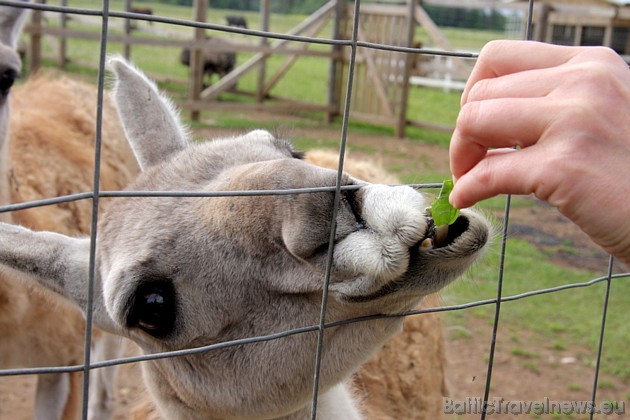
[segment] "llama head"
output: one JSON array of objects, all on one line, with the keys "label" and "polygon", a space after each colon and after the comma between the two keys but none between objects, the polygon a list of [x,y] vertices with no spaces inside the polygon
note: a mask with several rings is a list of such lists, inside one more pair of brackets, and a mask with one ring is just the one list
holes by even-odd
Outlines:
[{"label": "llama head", "polygon": [[6,139],[8,134],[9,118],[9,94],[14,82],[20,73],[21,69],[21,59],[16,51],[18,39],[26,16],[26,9],[22,8],[5,6],[0,6],[0,151],[6,143]]},{"label": "llama head", "polygon": [[[10,119],[10,105],[9,94],[14,82],[19,75],[21,70],[21,60],[16,50],[18,40],[26,14],[26,9],[6,6],[0,6],[0,172],[3,173],[7,170],[8,160],[8,142]],[[5,182],[0,182],[0,205],[6,204],[10,201],[8,184],[5,179]],[[6,213],[0,213],[0,221],[11,221],[11,215]]]},{"label": "llama head", "polygon": [[[148,353],[197,347],[317,325],[319,319],[333,216],[336,224],[326,317],[327,323],[379,313],[394,314],[413,308],[426,295],[440,289],[463,272],[482,253],[491,232],[488,222],[474,211],[462,211],[460,218],[447,231],[437,231],[425,211],[427,204],[422,195],[408,187],[372,185],[343,174],[341,182],[344,189],[336,208],[333,189],[275,195],[193,196],[230,191],[281,190],[335,186],[338,172],[306,164],[287,142],[260,130],[238,137],[191,144],[172,106],[143,74],[119,58],[109,63],[118,80],[113,93],[129,140],[143,171],[129,189],[139,191],[183,191],[191,194],[181,197],[129,197],[112,199],[98,226],[94,305],[94,319],[99,327],[131,338]],[[203,353],[143,363],[145,378],[161,411],[169,418],[271,418],[295,413],[309,406],[318,334],[313,331],[262,342],[215,349]],[[84,306],[87,299],[86,282],[89,260],[89,241],[5,225],[0,225],[0,263]],[[322,394],[342,381],[400,328],[401,318],[389,317],[370,321],[336,325],[325,331],[320,380]]]}]

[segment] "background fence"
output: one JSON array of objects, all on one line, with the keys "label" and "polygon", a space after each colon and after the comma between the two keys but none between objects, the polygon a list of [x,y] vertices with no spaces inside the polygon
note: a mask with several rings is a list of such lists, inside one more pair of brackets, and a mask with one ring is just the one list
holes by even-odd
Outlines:
[{"label": "background fence", "polygon": [[[357,31],[352,31],[348,39],[318,38],[295,34],[254,30],[156,15],[143,15],[120,11],[109,10],[109,2],[104,0],[102,10],[38,4],[23,4],[18,2],[0,1],[1,5],[9,5],[71,16],[91,16],[100,20],[102,27],[100,58],[98,69],[100,89],[103,89],[103,54],[107,51],[108,35],[108,26],[112,18],[136,20],[140,23],[152,22],[206,30],[212,33],[237,34],[254,39],[253,44],[265,45],[271,40],[275,40],[328,46],[333,50],[345,50],[349,59],[349,67],[343,74],[345,98],[342,114],[343,121],[339,134],[339,151],[345,151],[351,113],[350,104],[356,92],[352,87],[357,76],[355,71],[356,57],[378,51],[385,51],[417,59],[436,61],[451,57],[458,60],[471,61],[477,54],[469,51],[449,51],[405,46],[360,40]],[[507,197],[503,216],[500,243],[500,257],[496,268],[496,294],[494,298],[406,313],[400,316],[417,316],[429,312],[447,312],[489,306],[493,308],[491,337],[475,337],[475,340],[490,340],[483,398],[484,402],[491,400],[495,355],[503,304],[516,301],[528,301],[534,297],[572,289],[597,287],[602,284],[604,289],[598,334],[598,344],[593,354],[595,363],[588,374],[592,375],[591,401],[597,403],[598,378],[602,356],[606,350],[604,344],[608,306],[611,290],[615,283],[629,277],[629,273],[615,273],[614,260],[610,258],[607,267],[602,266],[602,276],[589,281],[571,282],[559,286],[542,289],[533,288],[529,291],[509,296],[503,294],[504,285],[509,279],[509,273],[505,272],[507,242],[510,224],[511,198]],[[320,324],[262,337],[251,337],[236,341],[171,353],[125,358],[90,364],[89,353],[84,365],[71,367],[55,367],[35,369],[22,369],[0,370],[0,376],[28,375],[42,373],[82,371],[89,375],[90,370],[110,366],[209,351],[220,348],[278,339],[295,334],[318,331],[320,335],[320,345],[315,359],[320,361],[323,330],[337,325],[325,324],[323,314]],[[526,8],[520,7],[518,14],[524,14],[516,19],[510,14],[512,33],[528,38],[534,38],[534,11],[536,7],[535,1],[529,1]],[[46,204],[55,204],[77,199],[97,200],[101,197],[117,196],[116,192],[101,192],[96,186],[93,191],[69,197],[52,198],[44,203],[25,203],[0,207],[0,211],[4,212]],[[360,19],[361,2],[357,1],[349,6],[354,10],[353,19]],[[436,188],[436,184],[414,184],[418,188]],[[314,409],[318,397],[315,384],[313,400]],[[344,321],[348,323],[367,321],[362,319]],[[358,28],[358,20],[353,26]],[[92,241],[96,234],[93,230]],[[84,386],[88,387],[87,379]],[[98,217],[96,210],[94,216]]]},{"label": "background fence", "polygon": [[[186,80],[173,75],[151,75],[158,79],[188,83],[187,99],[179,105],[191,111],[193,120],[198,119],[199,112],[205,109],[256,109],[297,110],[325,112],[329,120],[340,115],[344,94],[343,82],[349,63],[347,48],[320,48],[312,42],[305,42],[296,47],[290,41],[293,36],[322,40],[319,34],[331,30],[333,39],[350,39],[353,15],[352,5],[334,1],[314,3],[321,6],[296,26],[286,29],[287,37],[270,43],[265,36],[259,39],[240,36],[244,32],[237,30],[215,31],[209,40],[204,29],[197,29],[191,34],[179,26],[166,27],[144,23],[131,24],[129,19],[111,19],[108,40],[111,44],[121,44],[123,56],[130,58],[138,46],[160,46],[172,50],[176,48],[192,48],[193,53],[211,49],[213,54],[230,53],[245,57],[250,53],[256,54],[232,68],[229,74],[210,86],[205,86],[200,57],[191,56],[191,69]],[[407,5],[391,2],[385,5],[367,3],[362,6],[357,37],[359,42],[397,46],[430,48],[435,54],[421,56],[382,49],[359,48],[356,63],[355,91],[362,95],[353,96],[352,118],[370,122],[378,121],[395,127],[397,136],[404,136],[407,125],[449,132],[452,126],[408,113],[407,100],[411,86],[440,86],[446,89],[461,89],[471,69],[472,63],[459,57],[471,58],[461,47],[451,44],[427,11],[430,6],[421,6],[415,1]],[[98,40],[99,34],[82,26],[95,20],[90,16],[69,17],[64,13],[48,15],[46,20],[37,12],[27,30],[31,34],[29,46],[30,68],[37,69],[45,58],[55,60],[62,69],[71,63],[97,68],[98,61],[81,62],[68,46],[73,39]],[[270,93],[293,66],[297,59],[307,57],[331,61],[324,101]],[[458,9],[439,7],[431,14],[448,23],[444,16],[453,15],[459,24],[489,29],[497,26],[492,19],[481,19],[485,14],[455,13]],[[508,37],[518,37],[522,31],[523,5],[509,9],[492,9],[491,17],[506,14],[519,22],[500,30]],[[269,31],[271,2],[261,1],[259,15],[253,15],[261,31]],[[209,20],[206,1],[193,3],[192,13],[198,23]],[[226,102],[215,100],[226,91],[256,98],[255,103],[247,103],[241,100]],[[237,83],[252,73],[257,80],[250,89],[235,88]],[[276,69],[268,63],[270,55],[287,57],[282,65]],[[135,9],[152,12],[154,8],[135,8],[130,0],[125,0],[123,10],[131,12]],[[252,13],[243,23],[252,27]],[[413,40],[419,27],[423,37]],[[43,38],[50,43],[44,49]],[[213,23],[226,24],[215,18]],[[452,55],[456,48],[460,53]]]}]

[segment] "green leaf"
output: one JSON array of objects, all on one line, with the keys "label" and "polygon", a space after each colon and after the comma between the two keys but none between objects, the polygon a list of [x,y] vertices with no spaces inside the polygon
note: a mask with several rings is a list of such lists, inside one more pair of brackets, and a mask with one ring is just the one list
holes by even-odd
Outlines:
[{"label": "green leaf", "polygon": [[455,222],[459,215],[459,209],[454,208],[449,202],[449,197],[454,185],[452,180],[448,179],[449,180],[444,180],[442,188],[439,195],[433,203],[430,209],[431,215],[434,221],[435,225],[439,226],[446,225],[450,225]]}]

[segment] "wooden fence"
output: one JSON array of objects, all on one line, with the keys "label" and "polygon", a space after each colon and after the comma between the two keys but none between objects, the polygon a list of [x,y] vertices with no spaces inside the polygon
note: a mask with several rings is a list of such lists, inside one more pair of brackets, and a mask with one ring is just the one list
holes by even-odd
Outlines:
[{"label": "wooden fence", "polygon": [[[315,111],[324,113],[329,121],[340,115],[345,94],[350,48],[333,44],[328,51],[310,48],[311,43],[301,43],[257,37],[250,41],[222,38],[206,39],[206,29],[192,28],[192,37],[188,39],[169,37],[149,38],[136,36],[131,20],[125,19],[122,34],[109,34],[108,43],[122,43],[124,56],[130,57],[134,45],[148,45],[191,49],[189,76],[186,80],[169,80],[188,84],[188,97],[178,105],[190,111],[192,120],[199,120],[201,111],[206,109],[263,110],[286,112],[301,111]],[[407,111],[411,71],[417,55],[370,48],[358,48],[350,118],[394,126],[397,137],[403,137],[407,126],[411,125],[441,131],[450,131],[453,127],[407,118]],[[408,0],[407,5],[362,5],[358,36],[359,40],[394,46],[413,47],[416,27],[422,24],[436,45],[447,51],[452,51],[452,47],[416,0]],[[319,103],[272,96],[271,91],[283,78],[299,58],[304,56],[319,57],[330,62],[329,68],[326,103]],[[34,11],[31,22],[26,29],[30,36],[29,59],[31,71],[41,67],[43,36],[56,40],[58,53],[56,59],[61,68],[68,63],[67,40],[73,38],[98,41],[100,33],[68,28],[68,14],[58,13],[60,21],[58,27],[48,26],[40,11]],[[291,35],[317,37],[326,26],[332,27],[332,39],[351,39],[352,8],[345,1],[331,0],[287,33]],[[217,82],[205,88],[203,84],[203,50],[210,48],[215,52],[254,53],[252,57],[235,68]],[[243,102],[216,101],[219,95],[231,89],[243,76],[256,71],[257,86],[254,92],[238,92],[253,97],[255,101]],[[192,20],[206,22],[208,11],[207,0],[194,0]],[[269,31],[270,0],[261,0],[260,17],[261,31]],[[283,63],[274,73],[270,73],[266,61],[272,55],[282,55],[286,57]],[[471,69],[460,60],[456,60],[457,71],[465,75]],[[133,11],[131,0],[125,0],[125,11]],[[67,0],[60,0],[62,6],[67,4]],[[147,16],[137,15],[141,20]]]}]

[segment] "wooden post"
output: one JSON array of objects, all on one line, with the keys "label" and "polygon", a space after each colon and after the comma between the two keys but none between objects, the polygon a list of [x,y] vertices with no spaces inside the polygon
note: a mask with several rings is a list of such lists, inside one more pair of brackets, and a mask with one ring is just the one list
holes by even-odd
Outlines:
[{"label": "wooden post", "polygon": [[[327,101],[330,109],[326,114],[326,122],[331,123],[335,116],[340,115],[340,109],[341,95],[340,82],[341,72],[343,64],[343,59],[339,57],[342,51],[342,47],[338,45],[332,45],[332,51],[333,55],[331,59],[329,70],[328,96]],[[333,16],[332,39],[337,40],[341,38],[341,23],[344,17],[345,5],[344,1],[337,0],[335,6]]]},{"label": "wooden post", "polygon": [[[59,51],[58,64],[61,69],[65,69],[68,61],[67,58],[67,37],[61,34],[59,42]],[[67,27],[67,13],[60,13],[60,27],[65,30]],[[68,0],[61,0],[61,6],[66,7],[68,6]]]},{"label": "wooden post", "polygon": [[[262,103],[265,98],[265,88],[266,66],[266,57],[261,60],[259,67],[257,91],[256,96],[257,102]],[[270,5],[270,0],[261,0],[260,5],[261,31],[269,31]],[[266,47],[269,43],[268,38],[264,37],[260,41],[262,48]]]},{"label": "wooden post", "polygon": [[[434,43],[441,48],[447,51],[456,51],[441,31],[422,6],[418,5],[415,10],[415,15],[416,23],[423,27],[427,34]],[[457,58],[454,62],[460,77],[467,78],[472,70],[472,65],[468,62]]]},{"label": "wooden post", "polygon": [[576,29],[574,39],[574,46],[580,46],[581,44],[583,30],[583,26],[580,24],[576,24]]},{"label": "wooden post", "polygon": [[552,8],[549,4],[543,3],[534,14],[535,18],[535,26],[533,35],[532,40],[539,41],[543,41],[547,38],[548,26],[548,20],[549,14]]},{"label": "wooden post", "polygon": [[602,45],[608,47],[612,47],[613,27],[612,21],[608,21],[610,22],[606,25],[605,30],[604,39]]},{"label": "wooden post", "polygon": [[[30,55],[30,68],[29,70],[31,74],[36,73],[41,68],[42,46],[41,40],[42,36],[41,34],[42,24],[42,12],[38,10],[33,10],[31,20],[32,26],[30,48],[29,57]],[[36,3],[45,3],[46,0],[36,0]]]},{"label": "wooden post", "polygon": [[[281,79],[288,72],[292,66],[298,59],[300,55],[297,51],[305,51],[309,49],[310,43],[303,43],[297,48],[296,53],[288,57],[265,84],[262,96],[267,97],[271,91]],[[322,18],[319,24],[314,27],[311,31],[306,32],[308,35],[313,37],[319,33],[328,22],[328,20]]]},{"label": "wooden post", "polygon": [[[409,80],[411,72],[411,68],[413,61],[409,54],[404,54],[404,67],[401,91],[400,106],[398,112],[398,120],[395,132],[396,137],[400,138],[404,137],[407,123],[407,114],[409,90],[410,85]],[[414,16],[417,0],[408,0],[408,12],[406,17],[407,33],[406,46],[412,47],[415,33],[415,26],[416,24]]]},{"label": "wooden post", "polygon": [[[131,45],[129,39],[131,35],[132,29],[131,19],[125,19],[124,24],[124,31],[125,39],[124,44],[123,55],[125,59],[130,60],[131,56]],[[125,12],[130,12],[132,8],[131,0],[124,0],[124,8]]]},{"label": "wooden post", "polygon": [[[224,91],[232,86],[246,73],[254,69],[259,65],[260,61],[267,57],[291,41],[287,40],[275,40],[270,46],[268,51],[260,52],[256,54],[244,63],[240,65],[231,72],[206,89],[201,94],[201,98],[205,100],[211,100]],[[330,12],[334,6],[333,0],[331,0],[311,15],[305,20],[289,31],[287,34],[292,35],[300,34],[318,24],[322,18]]]},{"label": "wooden post", "polygon": [[[203,50],[199,47],[195,47],[190,49],[189,84],[189,101],[193,103],[199,101],[201,92],[203,89]],[[200,22],[205,22],[207,14],[208,0],[193,0],[194,15],[193,20]],[[198,46],[205,38],[205,29],[201,28],[194,28],[194,38]],[[200,117],[200,111],[193,110],[190,117],[192,121],[199,121]]]}]

